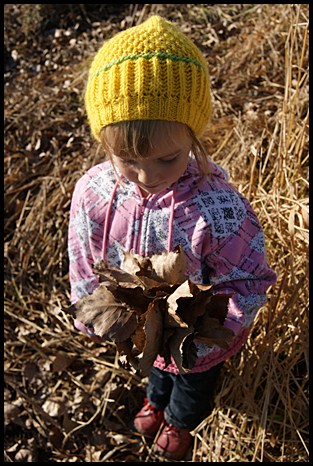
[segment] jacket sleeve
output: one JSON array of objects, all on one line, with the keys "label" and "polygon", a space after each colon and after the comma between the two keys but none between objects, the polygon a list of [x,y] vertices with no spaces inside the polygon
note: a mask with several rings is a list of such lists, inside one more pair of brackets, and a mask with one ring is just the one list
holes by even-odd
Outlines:
[{"label": "jacket sleeve", "polygon": [[[98,278],[93,272],[92,265],[95,260],[94,254],[92,250],[92,234],[96,227],[95,223],[92,219],[88,207],[88,199],[86,195],[87,186],[85,178],[81,178],[77,183],[74,190],[71,203],[68,236],[69,275],[71,290],[71,302],[74,303],[87,294],[91,294],[98,285]],[[76,329],[91,336],[95,336],[92,326],[88,327],[75,318],[74,325]]]},{"label": "jacket sleeve", "polygon": [[247,209],[245,218],[240,224],[238,229],[234,231],[221,241],[216,243],[212,253],[211,246],[205,257],[205,266],[208,272],[209,282],[214,285],[215,293],[233,293],[228,305],[228,313],[224,325],[232,330],[236,336],[244,330],[250,327],[258,311],[266,302],[266,291],[276,280],[276,274],[269,266],[267,262],[265,244],[263,231],[255,214],[250,206],[246,203]]},{"label": "jacket sleeve", "polygon": [[93,272],[92,266],[95,260],[94,253],[94,245],[92,245],[92,239],[93,231],[96,227],[90,215],[86,193],[86,183],[83,177],[77,183],[74,190],[71,203],[68,236],[69,272],[69,277],[71,288],[71,300],[72,304],[82,297],[87,294],[91,294],[98,285],[98,278]]}]

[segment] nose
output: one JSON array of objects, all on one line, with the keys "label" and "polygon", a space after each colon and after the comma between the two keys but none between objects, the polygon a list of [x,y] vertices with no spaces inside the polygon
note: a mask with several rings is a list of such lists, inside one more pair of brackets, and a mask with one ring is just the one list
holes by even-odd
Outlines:
[{"label": "nose", "polygon": [[138,174],[137,174],[139,182],[147,186],[152,186],[156,184],[157,182],[157,174],[155,170],[152,166],[148,167],[140,167],[138,170]]}]

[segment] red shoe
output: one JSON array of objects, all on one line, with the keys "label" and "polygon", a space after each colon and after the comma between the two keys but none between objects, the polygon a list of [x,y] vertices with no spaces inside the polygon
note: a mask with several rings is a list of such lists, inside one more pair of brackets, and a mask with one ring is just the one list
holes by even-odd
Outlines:
[{"label": "red shoe", "polygon": [[176,460],[180,460],[184,458],[192,442],[192,437],[189,430],[180,429],[166,422],[165,425],[154,447],[154,451],[170,459]]},{"label": "red shoe", "polygon": [[143,434],[152,436],[156,434],[160,427],[164,419],[163,410],[159,410],[151,405],[146,397],[144,400],[144,405],[135,417],[134,420],[134,426],[138,432]]}]

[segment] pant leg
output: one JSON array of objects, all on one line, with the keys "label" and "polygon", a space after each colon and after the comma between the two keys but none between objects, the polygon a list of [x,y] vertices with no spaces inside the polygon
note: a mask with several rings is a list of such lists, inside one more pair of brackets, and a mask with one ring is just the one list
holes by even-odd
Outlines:
[{"label": "pant leg", "polygon": [[209,415],[213,408],[214,404],[214,392],[217,379],[223,364],[222,362],[209,370],[201,373],[188,374],[175,376],[175,380],[169,402],[165,409],[164,414],[165,420],[175,426],[184,429],[192,430],[204,419]]},{"label": "pant leg", "polygon": [[160,370],[154,367],[153,366],[149,376],[147,391],[147,397],[149,401],[152,405],[158,409],[164,409],[169,403],[172,390],[173,386],[173,375],[168,372]]}]

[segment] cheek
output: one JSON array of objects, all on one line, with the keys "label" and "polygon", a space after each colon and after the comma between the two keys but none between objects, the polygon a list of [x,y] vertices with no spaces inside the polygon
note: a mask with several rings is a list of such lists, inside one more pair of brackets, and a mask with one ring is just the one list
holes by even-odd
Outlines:
[{"label": "cheek", "polygon": [[137,181],[138,178],[136,170],[130,167],[124,167],[123,171],[121,171],[125,177],[129,180],[133,182]]},{"label": "cheek", "polygon": [[181,176],[185,171],[187,167],[189,159],[189,157],[188,155],[181,160],[180,160],[179,164],[173,170],[177,175]]},{"label": "cheek", "polygon": [[128,179],[131,181],[137,180],[137,175],[136,171],[133,167],[116,162],[115,161],[115,165],[121,173],[123,175]]}]

